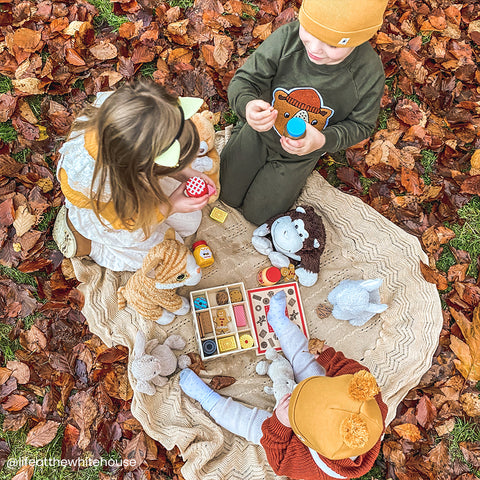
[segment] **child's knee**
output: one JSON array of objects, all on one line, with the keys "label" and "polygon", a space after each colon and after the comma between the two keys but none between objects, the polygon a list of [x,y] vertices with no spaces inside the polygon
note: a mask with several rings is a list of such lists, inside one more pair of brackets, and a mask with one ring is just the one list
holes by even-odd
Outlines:
[{"label": "child's knee", "polygon": [[259,201],[254,198],[246,198],[242,206],[242,212],[244,217],[249,221],[257,226],[261,225],[267,221],[272,217],[276,215],[284,212],[288,210],[288,207],[283,208],[282,206],[269,204],[268,202],[263,202]]}]

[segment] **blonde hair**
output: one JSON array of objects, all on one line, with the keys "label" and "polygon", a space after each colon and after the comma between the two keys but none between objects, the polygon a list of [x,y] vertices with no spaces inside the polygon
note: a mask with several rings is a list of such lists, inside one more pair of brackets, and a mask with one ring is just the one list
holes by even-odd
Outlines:
[{"label": "blonde hair", "polygon": [[169,213],[171,208],[169,200],[160,187],[159,179],[166,175],[171,175],[183,169],[193,161],[199,149],[199,138],[196,128],[190,120],[186,120],[179,140],[181,151],[178,166],[170,168],[160,166],[154,163],[154,159],[168,148],[178,133],[182,122],[182,116],[177,97],[170,94],[161,86],[151,81],[141,80],[134,83],[124,85],[107,98],[100,108],[88,107],[84,112],[88,120],[76,124],[74,129],[94,129],[98,136],[98,152],[91,185],[91,197],[94,211],[99,220],[106,201],[112,201],[117,216],[127,228],[133,230],[141,228],[148,238],[152,227],[157,221],[158,205],[167,204]]}]

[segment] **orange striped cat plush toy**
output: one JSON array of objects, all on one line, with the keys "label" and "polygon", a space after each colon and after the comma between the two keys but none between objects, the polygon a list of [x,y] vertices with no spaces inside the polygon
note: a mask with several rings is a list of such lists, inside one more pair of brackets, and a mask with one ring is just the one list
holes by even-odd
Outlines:
[{"label": "orange striped cat plush toy", "polygon": [[125,286],[120,287],[117,292],[119,309],[125,308],[128,302],[144,319],[155,321],[163,326],[172,322],[176,315],[185,315],[190,309],[190,304],[188,299],[177,294],[176,289],[182,286],[192,286],[198,284],[201,278],[201,270],[189,249],[182,243],[176,239],[174,230],[170,227],[165,234],[164,240],[149,251],[144,260],[142,267],[131,276]]}]

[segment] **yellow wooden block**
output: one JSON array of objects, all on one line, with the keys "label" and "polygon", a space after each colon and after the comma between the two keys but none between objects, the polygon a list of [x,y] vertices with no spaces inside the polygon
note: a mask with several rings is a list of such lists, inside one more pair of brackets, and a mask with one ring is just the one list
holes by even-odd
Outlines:
[{"label": "yellow wooden block", "polygon": [[228,213],[216,207],[214,207],[211,212],[210,215],[211,218],[221,223],[223,223],[225,220],[228,214]]},{"label": "yellow wooden block", "polygon": [[237,349],[237,345],[236,342],[235,337],[234,335],[222,338],[218,338],[217,340],[219,348],[219,352],[221,353]]}]

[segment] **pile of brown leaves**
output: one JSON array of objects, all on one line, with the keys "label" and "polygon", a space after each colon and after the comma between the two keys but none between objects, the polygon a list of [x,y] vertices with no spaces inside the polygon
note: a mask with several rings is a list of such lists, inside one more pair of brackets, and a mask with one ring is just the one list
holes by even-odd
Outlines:
[{"label": "pile of brown leaves", "polygon": [[[0,73],[10,79],[15,90],[0,95],[0,127],[14,128],[17,138],[0,141],[0,293],[0,320],[12,328],[8,337],[21,343],[14,362],[0,354],[0,412],[5,413],[4,430],[29,429],[27,444],[35,446],[47,445],[63,428],[62,456],[67,459],[80,458],[87,452],[95,458],[114,449],[135,464],[113,472],[105,471],[101,478],[137,478],[143,470],[148,478],[180,477],[181,458],[148,437],[129,411],[132,392],[126,376],[126,348],[107,348],[90,333],[80,312],[83,300],[74,277],[61,267],[62,257],[51,245],[51,229],[55,213],[63,200],[54,172],[59,148],[72,123],[90,95],[114,88],[121,82],[147,72],[157,81],[181,95],[203,96],[212,111],[228,112],[226,89],[236,69],[272,31],[295,18],[301,1],[197,0],[192,8],[171,7],[166,1],[124,0],[113,3],[113,12],[126,20],[116,31],[103,22],[96,8],[85,0],[57,2],[33,0],[0,0]],[[444,326],[431,369],[400,406],[384,440],[383,452],[387,478],[474,480],[473,470],[480,469],[480,445],[465,442],[459,446],[467,463],[449,459],[449,435],[458,417],[479,422],[480,402],[476,382],[480,381],[480,285],[466,270],[473,260],[467,252],[447,245],[455,234],[444,222],[461,222],[456,211],[480,193],[480,91],[479,84],[480,6],[476,0],[455,3],[445,0],[390,0],[382,30],[372,41],[383,62],[387,78],[382,104],[384,120],[374,135],[346,152],[346,163],[336,170],[341,189],[359,197],[408,232],[418,237],[429,257],[429,265],[421,265],[426,278],[437,285],[448,308],[444,312]],[[446,273],[436,269],[436,262],[447,247],[457,260]],[[436,153],[435,167],[430,171],[421,158],[426,150]],[[0,440],[0,468],[9,454],[6,444]],[[31,478],[34,467],[24,467],[17,478]],[[366,194],[361,180],[374,180]],[[34,319],[31,328],[25,328],[22,318]],[[322,164],[319,171],[327,177],[328,165]],[[232,381],[219,378],[219,386]]]}]

